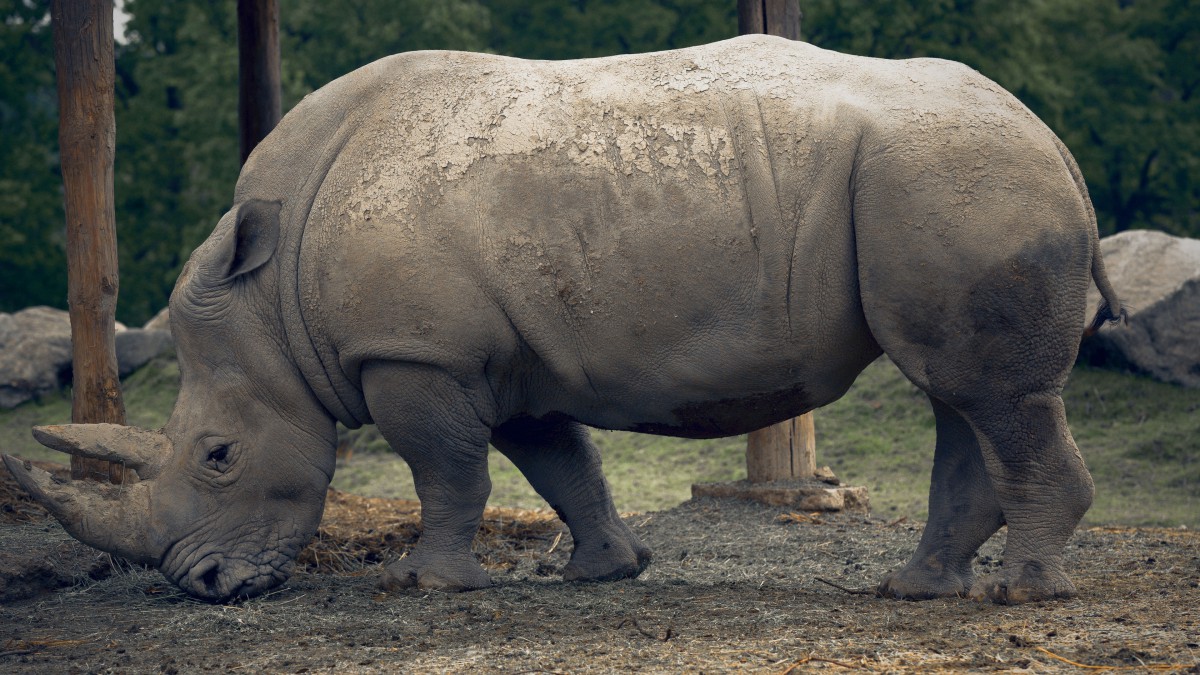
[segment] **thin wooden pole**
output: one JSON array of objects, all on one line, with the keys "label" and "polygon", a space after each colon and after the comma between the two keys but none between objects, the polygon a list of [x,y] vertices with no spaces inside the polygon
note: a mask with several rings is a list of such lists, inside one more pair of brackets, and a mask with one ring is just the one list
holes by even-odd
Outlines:
[{"label": "thin wooden pole", "polygon": [[764,0],[738,0],[737,6],[738,10],[738,31],[739,35],[766,33],[766,29]]},{"label": "thin wooden pole", "polygon": [[281,90],[278,5],[275,0],[237,0],[239,63],[239,130],[241,163],[244,164],[254,148],[275,126],[281,118]]},{"label": "thin wooden pole", "polygon": [[816,470],[815,437],[812,412],[753,432],[752,431],[747,440],[747,477],[750,482],[764,482],[815,477]]},{"label": "thin wooden pole", "polygon": [[738,0],[738,30],[740,35],[757,33],[768,34],[795,40],[801,40],[802,15],[798,0]]},{"label": "thin wooden pole", "polygon": [[[115,350],[115,312],[119,286],[113,188],[113,166],[115,146],[113,26],[113,0],[53,0],[51,7],[59,112],[59,138],[66,218],[69,304],[73,347],[72,421],[78,423],[126,423]],[[109,479],[116,484],[124,478],[121,465],[72,456],[71,463],[73,478]]]},{"label": "thin wooden pole", "polygon": [[[799,417],[750,433],[747,442],[747,477],[750,482],[767,482],[777,480],[814,478],[816,469],[815,438],[815,425],[812,413],[807,413]],[[739,34],[762,33],[798,40],[801,35],[801,14],[798,0],[738,0]]]}]

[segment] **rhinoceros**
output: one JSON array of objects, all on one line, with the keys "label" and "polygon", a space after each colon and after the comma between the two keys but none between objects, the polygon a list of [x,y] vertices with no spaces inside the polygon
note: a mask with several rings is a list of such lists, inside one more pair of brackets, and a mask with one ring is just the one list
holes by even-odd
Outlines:
[{"label": "rhinoceros", "polygon": [[[937,59],[888,60],[854,57],[779,38],[752,36],[669,52],[556,62],[441,51],[396,54],[356,70],[304,98],[253,153],[240,174],[231,208],[185,265],[169,302],[181,373],[181,391],[168,424],[158,432],[108,425],[66,425],[35,430],[42,443],[77,455],[123,461],[141,480],[123,487],[59,481],[8,456],[6,465],[73,535],[97,548],[152,565],[190,594],[217,601],[259,593],[284,581],[318,524],[335,463],[335,422],[354,428],[373,422],[412,469],[424,530],[413,551],[383,573],[386,586],[473,590],[491,583],[469,548],[489,493],[488,443],[511,459],[569,527],[575,548],[561,575],[569,581],[636,577],[651,559],[648,549],[619,518],[586,427],[700,438],[741,434],[838,400],[868,363],[885,353],[931,400],[937,433],[928,522],[911,562],[881,581],[879,593],[896,599],[959,596],[1010,603],[1068,596],[1075,591],[1063,565],[1063,546],[1093,499],[1093,483],[1069,431],[1060,394],[1077,353],[1090,279],[1107,299],[1093,325],[1119,318],[1120,304],[1104,273],[1093,209],[1079,170],[1063,143],[1018,100],[967,66]],[[976,581],[971,556],[1003,524],[1009,529],[1001,569]]]}]

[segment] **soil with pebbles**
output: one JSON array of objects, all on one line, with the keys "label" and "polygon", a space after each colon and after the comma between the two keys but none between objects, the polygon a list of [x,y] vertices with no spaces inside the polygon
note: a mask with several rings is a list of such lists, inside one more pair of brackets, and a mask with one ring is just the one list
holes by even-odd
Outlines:
[{"label": "soil with pebbles", "polygon": [[[730,501],[694,500],[668,511],[627,516],[629,524],[655,551],[655,561],[639,579],[605,583],[564,583],[555,576],[568,557],[571,540],[557,520],[541,511],[489,510],[476,550],[497,584],[489,589],[456,594],[418,591],[383,593],[377,589],[378,562],[410,546],[417,530],[413,503],[391,503],[334,493],[320,537],[288,584],[262,597],[221,606],[198,602],[176,591],[158,573],[121,564],[75,545],[55,523],[31,516],[0,526],[0,552],[38,557],[47,587],[35,596],[20,587],[0,609],[0,672],[504,672],[796,672],[814,670],[923,671],[1058,671],[1100,666],[1200,672],[1200,534],[1186,530],[1095,528],[1077,531],[1065,554],[1080,596],[1064,601],[1004,607],[959,599],[902,603],[861,593],[906,560],[920,536],[921,524],[850,515],[798,514],[779,508]],[[985,546],[976,563],[982,572],[999,564],[1003,532]],[[22,511],[7,504],[3,515]]]}]

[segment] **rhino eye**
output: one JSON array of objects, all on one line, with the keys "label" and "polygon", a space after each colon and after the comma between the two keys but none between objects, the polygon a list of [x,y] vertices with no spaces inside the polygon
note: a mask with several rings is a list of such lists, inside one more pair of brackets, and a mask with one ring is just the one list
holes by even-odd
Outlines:
[{"label": "rhino eye", "polygon": [[223,471],[229,466],[229,451],[230,449],[228,445],[223,444],[213,447],[208,453],[206,463],[208,468],[218,471]]}]

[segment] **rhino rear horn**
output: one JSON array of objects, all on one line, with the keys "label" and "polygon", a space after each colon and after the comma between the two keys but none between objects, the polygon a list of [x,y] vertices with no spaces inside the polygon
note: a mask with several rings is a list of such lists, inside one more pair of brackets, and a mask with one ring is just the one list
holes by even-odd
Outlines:
[{"label": "rhino rear horn", "polygon": [[72,455],[116,463],[136,471],[141,479],[153,478],[170,454],[171,442],[164,434],[129,426],[100,423],[96,424],[72,424],[34,427],[32,432],[35,439],[49,448]]},{"label": "rhino rear horn", "polygon": [[8,455],[3,455],[3,462],[23,489],[33,497],[53,515],[73,537],[97,549],[123,557],[138,563],[157,565],[163,552],[161,547],[152,546],[147,539],[151,482],[120,485],[113,485],[88,481],[60,481],[47,472],[33,466],[29,463]]}]

